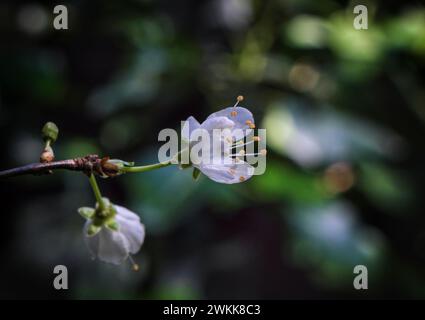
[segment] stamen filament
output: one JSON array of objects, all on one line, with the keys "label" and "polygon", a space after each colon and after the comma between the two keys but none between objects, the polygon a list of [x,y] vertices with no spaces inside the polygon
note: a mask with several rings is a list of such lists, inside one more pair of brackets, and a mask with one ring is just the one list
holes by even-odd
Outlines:
[{"label": "stamen filament", "polygon": [[250,140],[252,141],[249,141],[245,143],[241,144],[237,143],[231,146],[233,147],[230,148],[234,148],[246,146],[250,144],[255,143],[255,140]]},{"label": "stamen filament", "polygon": [[260,155],[265,156],[266,154],[266,150],[261,150],[260,152],[256,153],[243,153],[231,154],[230,156],[238,157],[247,156],[258,156]]},{"label": "stamen filament", "polygon": [[239,102],[243,101],[244,97],[241,95],[240,94],[237,98],[237,100],[234,106],[233,105],[234,108],[238,106],[237,105],[239,104]]},{"label": "stamen filament", "polygon": [[133,259],[131,255],[128,256],[130,262],[132,266],[133,271],[137,272],[140,269],[138,264],[136,263],[135,262]]},{"label": "stamen filament", "polygon": [[[233,107],[234,109],[238,106],[239,102],[243,100],[244,99],[243,96],[242,97],[241,95],[237,97],[237,100],[234,106]],[[237,115],[237,111],[233,110],[235,111],[231,111],[230,115],[233,117],[236,117]]]}]

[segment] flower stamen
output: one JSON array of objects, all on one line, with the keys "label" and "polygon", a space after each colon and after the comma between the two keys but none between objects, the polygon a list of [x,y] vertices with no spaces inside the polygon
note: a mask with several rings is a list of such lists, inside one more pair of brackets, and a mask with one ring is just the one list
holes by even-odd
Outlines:
[{"label": "flower stamen", "polygon": [[233,145],[232,144],[232,148],[234,148],[246,146],[255,142],[255,140],[254,140],[244,143],[243,142],[241,139],[240,141]]},{"label": "flower stamen", "polygon": [[134,272],[138,272],[140,268],[138,264],[136,263],[135,262],[130,254],[129,256],[128,254],[128,257],[132,267],[132,269]]},{"label": "flower stamen", "polygon": [[239,103],[240,102],[244,100],[244,97],[241,95],[240,95],[237,97],[237,101],[234,106],[235,108]]},{"label": "flower stamen", "polygon": [[[244,97],[240,95],[237,98],[237,100],[234,106],[232,107],[235,108],[238,106],[239,102],[243,101]],[[234,111],[231,111],[230,115],[233,117],[237,116],[237,111],[233,110]]]},{"label": "flower stamen", "polygon": [[245,153],[245,151],[244,150],[240,150],[239,152],[235,154],[232,154],[229,156],[236,157],[235,160],[238,160],[237,156],[238,157],[245,156],[257,156],[261,155],[262,156],[266,156],[267,152],[266,148],[259,151],[261,152],[255,153]]}]

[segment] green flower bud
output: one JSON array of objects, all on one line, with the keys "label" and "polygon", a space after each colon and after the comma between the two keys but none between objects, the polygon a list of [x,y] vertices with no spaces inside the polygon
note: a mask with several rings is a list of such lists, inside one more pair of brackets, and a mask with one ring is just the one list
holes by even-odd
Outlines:
[{"label": "green flower bud", "polygon": [[97,234],[101,229],[101,226],[93,225],[95,224],[90,224],[87,231],[87,235],[89,236],[93,236]]},{"label": "green flower bud", "polygon": [[79,214],[83,217],[87,219],[92,219],[95,213],[95,209],[94,208],[86,207],[82,207],[78,209]]},{"label": "green flower bud", "polygon": [[44,141],[46,141],[50,140],[52,143],[56,141],[58,137],[59,131],[59,130],[55,123],[51,122],[48,122],[43,126],[42,131],[42,136]]}]

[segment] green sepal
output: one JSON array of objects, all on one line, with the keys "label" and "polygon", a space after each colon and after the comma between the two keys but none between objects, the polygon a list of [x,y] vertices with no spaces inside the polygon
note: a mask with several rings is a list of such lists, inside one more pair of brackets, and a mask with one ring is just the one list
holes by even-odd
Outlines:
[{"label": "green sepal", "polygon": [[[106,222],[109,219],[113,218],[117,213],[117,211],[114,205],[110,202],[108,198],[102,197],[105,207],[102,211],[98,203],[96,203],[96,206],[95,213],[94,217],[102,224]],[[100,223],[95,223],[98,224]]]},{"label": "green sepal", "polygon": [[82,207],[78,209],[78,213],[84,218],[88,219],[92,219],[95,213],[95,209],[94,208],[86,207]]},{"label": "green sepal", "polygon": [[183,170],[183,169],[187,169],[193,166],[190,164],[181,164],[180,163],[179,168]]},{"label": "green sepal", "polygon": [[114,231],[119,231],[119,224],[113,219],[109,220],[105,225],[110,229]]},{"label": "green sepal", "polygon": [[194,180],[197,180],[199,178],[201,171],[199,169],[195,168],[193,170],[192,176]]},{"label": "green sepal", "polygon": [[91,223],[88,228],[87,233],[88,236],[93,236],[97,234],[101,229],[103,227],[99,226],[95,225],[96,224]]},{"label": "green sepal", "polygon": [[[105,206],[106,209],[107,207],[108,211],[111,204],[110,200],[108,198],[104,197],[102,197],[103,202]],[[96,202],[96,210],[100,209],[99,208],[99,203]]]}]

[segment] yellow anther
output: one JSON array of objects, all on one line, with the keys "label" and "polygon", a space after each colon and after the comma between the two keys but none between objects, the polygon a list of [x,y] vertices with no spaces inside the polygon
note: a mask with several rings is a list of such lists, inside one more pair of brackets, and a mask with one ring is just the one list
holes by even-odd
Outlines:
[{"label": "yellow anther", "polygon": [[249,127],[252,129],[255,129],[255,124],[251,123],[250,125],[249,123]]},{"label": "yellow anther", "polygon": [[138,264],[134,263],[132,266],[133,271],[138,272],[139,270],[140,269]]},{"label": "yellow anther", "polygon": [[245,124],[246,123],[248,125],[252,124],[252,121],[250,120],[246,120]]},{"label": "yellow anther", "polygon": [[261,140],[259,136],[255,136],[251,139],[254,141],[258,141],[257,142]]},{"label": "yellow anther", "polygon": [[239,153],[239,155],[244,156],[245,154],[245,150],[241,150],[237,153]]},{"label": "yellow anther", "polygon": [[260,149],[260,153],[262,156],[266,156],[267,152],[267,150],[266,149],[262,149],[261,151]]},{"label": "yellow anther", "polygon": [[237,112],[235,111],[233,111],[229,114],[233,117],[237,116]]},{"label": "yellow anther", "polygon": [[241,182],[245,181],[245,177],[241,176],[239,178],[240,183]]}]

